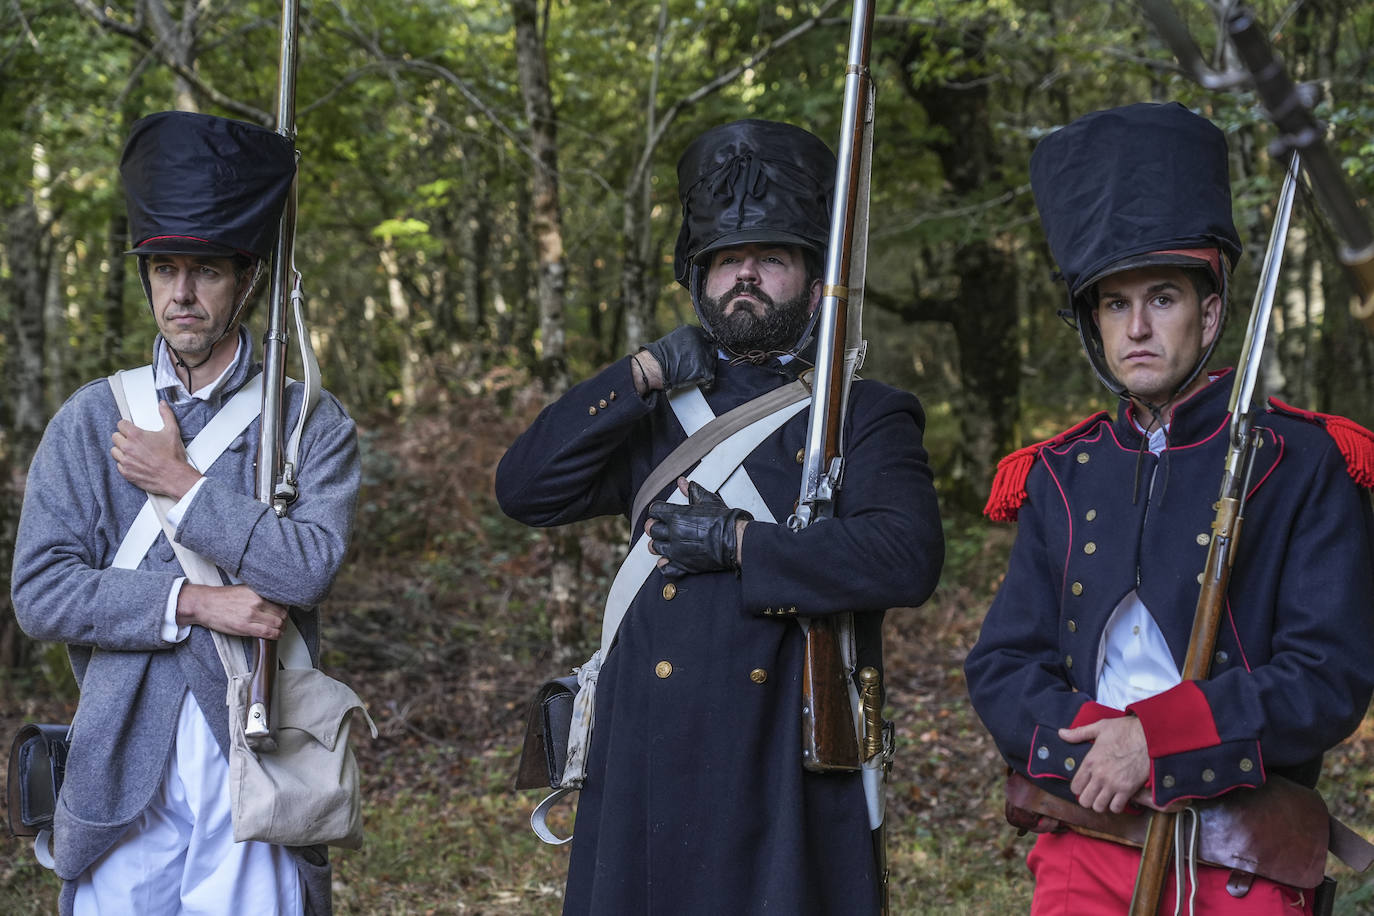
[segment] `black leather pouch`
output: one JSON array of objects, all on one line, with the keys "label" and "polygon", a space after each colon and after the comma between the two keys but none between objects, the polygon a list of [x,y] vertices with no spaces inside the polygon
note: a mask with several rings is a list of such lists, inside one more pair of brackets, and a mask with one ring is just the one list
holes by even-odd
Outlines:
[{"label": "black leather pouch", "polygon": [[578,689],[578,681],[575,674],[547,681],[537,691],[529,707],[526,730],[515,781],[515,789],[558,788],[566,765],[568,740],[571,726],[573,701]]},{"label": "black leather pouch", "polygon": [[12,836],[37,836],[42,830],[51,829],[58,795],[63,779],[70,726],[65,724],[26,724],[16,732],[10,751],[7,788],[9,830]]}]

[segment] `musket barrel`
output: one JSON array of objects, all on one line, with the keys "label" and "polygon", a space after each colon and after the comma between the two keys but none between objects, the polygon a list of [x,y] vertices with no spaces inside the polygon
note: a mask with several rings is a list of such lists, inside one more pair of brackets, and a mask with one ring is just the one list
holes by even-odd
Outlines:
[{"label": "musket barrel", "polygon": [[797,515],[799,529],[815,520],[816,499],[833,458],[839,454],[839,432],[842,410],[822,409],[826,403],[837,404],[842,397],[850,270],[855,216],[859,194],[859,156],[862,150],[863,113],[869,82],[867,65],[874,10],[869,0],[856,0],[851,21],[835,186],[824,276],[824,288],[817,325],[816,361],[813,385],[813,404],[808,423],[804,455],[801,494]]},{"label": "musket barrel", "polygon": [[[293,177],[282,216],[272,262],[268,312],[268,326],[264,336],[263,371],[263,395],[256,477],[257,498],[272,507],[277,514],[284,514],[285,504],[275,498],[276,480],[282,466],[282,440],[286,347],[286,303],[293,285],[291,276],[296,218],[296,181]],[[299,12],[298,0],[283,0],[282,11],[276,131],[295,144],[295,99]],[[256,644],[246,734],[250,741],[265,748],[271,745],[271,723],[272,695],[277,665],[277,643],[272,640],[259,639]]]},{"label": "musket barrel", "polygon": [[1260,360],[1251,358],[1252,353],[1263,354],[1267,333],[1280,279],[1282,254],[1289,227],[1298,179],[1303,163],[1300,153],[1294,152],[1290,159],[1276,207],[1274,223],[1268,241],[1254,302],[1238,363],[1239,369],[1232,391],[1229,406],[1234,425],[1239,411],[1248,412],[1259,376]]}]

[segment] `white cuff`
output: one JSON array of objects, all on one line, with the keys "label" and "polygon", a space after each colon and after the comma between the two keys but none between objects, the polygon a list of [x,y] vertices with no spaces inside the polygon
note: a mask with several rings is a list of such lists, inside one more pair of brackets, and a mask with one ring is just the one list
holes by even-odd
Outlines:
[{"label": "white cuff", "polygon": [[204,483],[206,478],[202,476],[196,482],[178,502],[167,511],[167,519],[173,530],[179,529],[182,518],[201,487]]},{"label": "white cuff", "polygon": [[187,581],[185,577],[178,577],[174,582],[169,595],[160,632],[161,639],[169,643],[178,643],[184,640],[189,636],[190,626],[178,626],[176,614],[179,595],[182,587]]}]

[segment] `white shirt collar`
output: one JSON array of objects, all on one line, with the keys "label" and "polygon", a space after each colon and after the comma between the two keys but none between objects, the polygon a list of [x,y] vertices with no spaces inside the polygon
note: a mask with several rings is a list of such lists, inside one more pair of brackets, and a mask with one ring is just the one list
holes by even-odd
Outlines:
[{"label": "white shirt collar", "polygon": [[216,378],[192,392],[187,390],[177,374],[172,359],[170,349],[161,335],[156,339],[154,360],[155,386],[158,390],[171,389],[173,395],[169,400],[173,403],[179,403],[190,399],[209,400],[226,382],[238,364],[242,355],[243,343],[243,336],[240,332],[237,337],[234,357],[227,366]]}]

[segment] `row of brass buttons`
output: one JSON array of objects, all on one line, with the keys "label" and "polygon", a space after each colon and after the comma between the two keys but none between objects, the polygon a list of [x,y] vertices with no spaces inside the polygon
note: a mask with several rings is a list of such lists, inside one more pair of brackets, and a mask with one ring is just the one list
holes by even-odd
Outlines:
[{"label": "row of brass buttons", "polygon": [[607,397],[599,400],[596,404],[589,406],[588,411],[589,415],[594,416],[598,413],[598,410],[603,410],[608,407],[610,401],[614,401],[617,397],[616,392],[612,390],[608,393]]},{"label": "row of brass buttons", "polygon": [[[661,660],[655,666],[655,673],[658,678],[665,679],[669,678],[673,673],[673,666],[671,662],[667,660]],[[749,674],[749,679],[756,684],[764,684],[768,678],[768,672],[762,668],[753,668]]]}]

